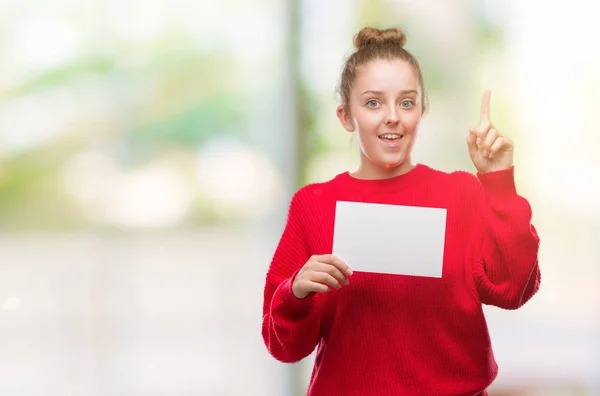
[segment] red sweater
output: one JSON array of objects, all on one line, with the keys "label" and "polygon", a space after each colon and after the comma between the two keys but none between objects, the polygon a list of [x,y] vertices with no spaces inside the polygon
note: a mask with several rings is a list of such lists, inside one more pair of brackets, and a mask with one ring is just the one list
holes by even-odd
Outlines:
[{"label": "red sweater", "polygon": [[[267,274],[264,295],[262,335],[269,352],[281,362],[298,362],[318,347],[308,391],[309,396],[364,395],[442,396],[483,395],[498,373],[481,304],[517,310],[538,291],[540,280],[538,257],[539,238],[531,222],[532,213],[528,202],[516,193],[513,169],[476,175],[464,172],[445,173],[420,164],[406,174],[385,180],[359,180],[346,172],[327,182],[307,185],[292,197],[287,221]],[[435,278],[355,272],[348,285],[328,293],[314,293],[303,299],[295,298],[291,289],[294,276],[312,255],[332,254],[335,205],[337,200],[445,208],[447,212],[442,278]]]}]

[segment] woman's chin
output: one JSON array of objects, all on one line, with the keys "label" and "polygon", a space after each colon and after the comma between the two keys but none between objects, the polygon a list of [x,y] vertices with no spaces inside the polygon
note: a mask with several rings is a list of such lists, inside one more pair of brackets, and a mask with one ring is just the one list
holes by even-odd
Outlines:
[{"label": "woman's chin", "polygon": [[392,169],[396,169],[403,166],[406,166],[408,161],[407,158],[403,157],[401,158],[387,159],[383,159],[379,162],[379,166],[383,169],[392,170]]},{"label": "woman's chin", "polygon": [[383,163],[380,167],[383,169],[390,170],[395,169],[402,166],[403,164],[403,162],[385,162],[387,163]]},{"label": "woman's chin", "polygon": [[[362,158],[363,166],[365,165],[373,170],[373,171],[386,173],[403,173],[412,167],[410,157],[400,153],[377,153],[380,155],[366,156],[363,151]],[[370,166],[366,164],[370,162]]]}]

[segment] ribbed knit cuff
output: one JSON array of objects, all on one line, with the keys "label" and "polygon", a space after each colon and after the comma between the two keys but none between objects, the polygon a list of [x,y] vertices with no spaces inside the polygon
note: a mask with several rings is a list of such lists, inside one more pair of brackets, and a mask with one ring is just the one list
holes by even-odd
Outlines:
[{"label": "ribbed knit cuff", "polygon": [[280,306],[276,309],[281,313],[285,313],[285,315],[294,318],[299,319],[307,316],[315,305],[315,293],[312,293],[302,299],[297,298],[293,293],[292,288],[293,281],[299,270],[298,270],[287,280],[280,284],[275,293],[277,300],[280,302]]},{"label": "ribbed knit cuff", "polygon": [[488,197],[506,198],[516,196],[517,194],[514,177],[514,167],[503,170],[483,173],[478,172],[477,175]]}]

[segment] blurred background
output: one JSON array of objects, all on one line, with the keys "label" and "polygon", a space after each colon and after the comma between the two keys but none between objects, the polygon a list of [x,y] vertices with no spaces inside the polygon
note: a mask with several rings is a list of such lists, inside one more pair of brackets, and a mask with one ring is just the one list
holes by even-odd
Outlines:
[{"label": "blurred background", "polygon": [[262,294],[266,271],[284,224],[289,198],[298,187],[357,167],[357,141],[340,127],[335,115],[337,85],[342,62],[352,49],[352,37],[364,25],[405,28],[408,47],[421,61],[431,108],[423,120],[413,160],[444,170],[474,170],[464,145],[469,126],[477,126],[482,90],[492,89],[492,121],[515,141],[518,191],[530,200],[541,239],[542,288],[537,296],[518,312],[485,307],[500,372],[489,395],[600,395],[600,129],[597,122],[600,85],[600,37],[594,1],[448,0],[444,1],[188,0],[2,0],[0,10],[0,395],[301,395],[307,387],[313,356],[296,365],[281,364],[269,356],[261,338]]}]

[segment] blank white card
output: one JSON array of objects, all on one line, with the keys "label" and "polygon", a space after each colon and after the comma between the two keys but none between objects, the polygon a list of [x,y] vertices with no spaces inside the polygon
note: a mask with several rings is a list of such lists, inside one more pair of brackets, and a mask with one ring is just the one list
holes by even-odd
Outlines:
[{"label": "blank white card", "polygon": [[339,201],[336,206],[333,246],[333,254],[341,258],[355,271],[431,277],[442,277],[444,245],[447,209]]}]

